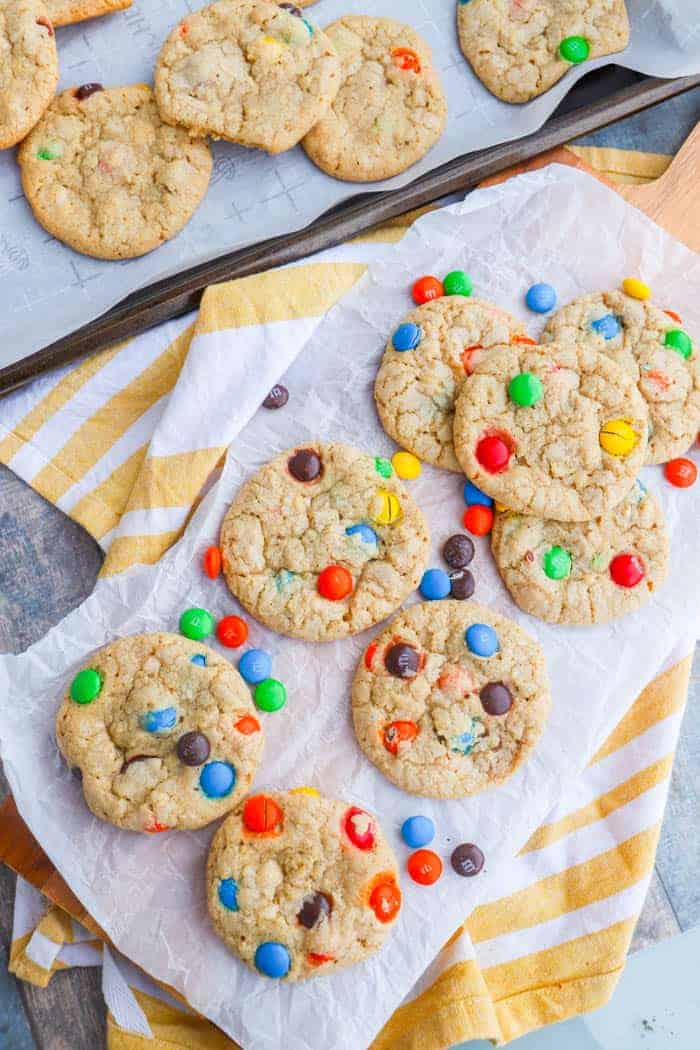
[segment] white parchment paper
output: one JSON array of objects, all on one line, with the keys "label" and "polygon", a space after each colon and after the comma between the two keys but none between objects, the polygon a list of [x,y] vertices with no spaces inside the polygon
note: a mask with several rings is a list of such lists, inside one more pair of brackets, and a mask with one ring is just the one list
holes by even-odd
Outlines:
[{"label": "white parchment paper", "polygon": [[[588,71],[611,61],[656,76],[681,76],[700,72],[700,12],[694,0],[627,0],[633,30],[630,45],[623,54],[573,67],[558,85],[528,105],[514,106],[498,101],[480,83],[459,50],[455,25],[456,0],[372,0],[321,0],[306,12],[321,27],[348,13],[396,17],[413,25],[430,43],[449,103],[448,129],[434,149],[413,168],[394,179],[365,186],[336,181],[314,167],[299,147],[276,157],[220,142],[214,146],[215,164],[210,190],[195,216],[179,236],[143,258],[118,262],[95,260],[79,254],[48,235],[34,220],[22,191],[13,149],[0,153],[0,368],[50,343],[97,316],[131,292],[181,270],[268,237],[299,230],[333,206],[358,192],[398,187],[460,155],[528,134],[542,125],[575,81]],[[107,86],[151,80],[156,55],[173,24],[201,4],[196,0],[134,0],[131,9],[56,31],[61,71],[60,88],[96,80]]]},{"label": "white parchment paper", "polygon": [[[0,740],[5,770],[21,814],[79,898],[124,954],[177,990],[248,1050],[363,1050],[468,913],[497,884],[504,893],[508,863],[648,681],[691,650],[700,624],[700,561],[696,525],[700,511],[700,485],[682,492],[664,483],[661,468],[647,468],[642,476],[664,505],[672,536],[671,577],[645,609],[612,625],[589,628],[554,628],[518,612],[498,578],[485,539],[477,541],[475,598],[518,620],[544,647],[552,682],[553,712],[536,753],[508,784],[468,800],[440,803],[408,796],[385,780],[358,750],[350,725],[349,692],[354,666],[374,633],[320,646],[282,638],[250,620],[250,644],[268,649],[290,696],[284,711],[265,717],[266,750],[255,788],[309,785],[377,812],[403,866],[409,850],[400,841],[399,827],[408,814],[430,814],[438,828],[435,847],[445,858],[446,872],[435,886],[424,889],[403,878],[404,909],[382,953],[349,971],[291,986],[258,978],[229,953],[210,929],[204,903],[203,864],[213,829],[148,836],[119,831],[89,814],[77,783],[56,753],[54,716],[66,685],[95,648],[119,634],[176,628],[182,609],[202,604],[219,617],[239,609],[222,581],[210,582],[200,570],[202,552],[216,537],[226,506],[245,477],[280,449],[321,439],[346,440],[385,456],[394,449],[379,427],[372,401],[372,384],[387,335],[410,306],[408,288],[418,274],[464,268],[473,275],[476,292],[523,316],[535,336],[541,323],[523,308],[522,293],[535,279],[549,280],[563,302],[585,292],[618,285],[622,277],[638,273],[653,286],[657,303],[679,311],[689,332],[700,333],[700,260],[591,176],[556,165],[471,195],[464,202],[424,217],[395,248],[389,249],[348,296],[328,314],[282,378],[274,369],[274,355],[256,352],[241,371],[233,334],[196,340],[170,407],[191,403],[193,391],[210,391],[210,415],[226,409],[227,433],[235,435],[222,476],[201,505],[181,542],[156,565],[100,581],[92,597],[24,655],[0,658]],[[426,467],[410,489],[430,521],[433,566],[446,537],[461,528],[462,478]],[[459,841],[477,841],[488,859],[480,877],[462,880],[449,869],[449,853]],[[280,377],[292,395],[285,410],[247,412]]]}]

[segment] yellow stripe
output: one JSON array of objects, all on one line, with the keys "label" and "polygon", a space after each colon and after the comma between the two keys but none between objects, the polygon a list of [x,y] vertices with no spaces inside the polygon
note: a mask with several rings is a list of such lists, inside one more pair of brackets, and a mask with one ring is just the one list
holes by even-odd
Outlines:
[{"label": "yellow stripe", "polygon": [[188,506],[195,500],[208,476],[217,464],[225,450],[224,445],[161,457],[150,457],[146,461],[128,502],[128,510]]},{"label": "yellow stripe", "polygon": [[154,564],[179,537],[183,529],[148,535],[120,536],[115,538],[110,547],[101,571],[101,576],[109,576],[118,574],[134,564]]},{"label": "yellow stripe", "polygon": [[241,327],[322,315],[353,286],[367,267],[362,263],[318,263],[289,268],[284,271],[271,271],[226,283],[208,287],[203,296],[196,325],[196,335]]},{"label": "yellow stripe", "polygon": [[501,1033],[501,1041],[496,1045],[503,1045],[533,1030],[589,1012],[604,1006],[611,999],[624,967],[622,962],[619,967],[607,973],[584,978],[567,983],[557,983],[527,992],[495,1005]]},{"label": "yellow stripe", "polygon": [[653,725],[685,706],[693,658],[688,657],[653,680],[640,695],[626,715],[591,760],[591,765],[601,760],[628,743]]},{"label": "yellow stripe", "polygon": [[644,184],[659,178],[668,168],[673,158],[664,154],[650,153],[622,150],[609,147],[592,147],[568,146],[570,150],[596,170],[621,183]]},{"label": "yellow stripe", "polygon": [[100,485],[82,499],[71,512],[71,517],[89,531],[96,539],[100,539],[116,526],[120,520],[138,476],[149,445],[145,444],[123,463]]},{"label": "yellow stripe", "polygon": [[647,874],[654,862],[654,854],[660,827],[655,826],[633,836],[625,841],[593,858],[554,875],[543,878],[532,885],[505,898],[477,908],[467,920],[466,927],[475,944],[506,933],[531,927],[612,895],[634,884]]},{"label": "yellow stripe", "polygon": [[122,349],[128,345],[128,341],[90,357],[71,371],[37,403],[32,408],[15,426],[12,431],[0,443],[0,461],[7,464],[18,451],[37,433],[39,429],[75,395],[81,387],[116,356]]},{"label": "yellow stripe", "polygon": [[521,851],[521,855],[550,845],[581,828],[603,819],[613,811],[625,805],[670,776],[674,755],[670,754],[642,770],[585,806],[555,822],[543,825],[533,834]]},{"label": "yellow stripe", "polygon": [[107,1013],[107,1050],[239,1050],[238,1045],[228,1038],[208,1020],[195,1014],[178,1009],[167,1003],[136,988],[130,988],[147,1018],[154,1036],[153,1040],[127,1032],[117,1026],[111,1014]]},{"label": "yellow stripe", "polygon": [[85,421],[54,457],[31,481],[32,487],[54,503],[76,482],[80,480],[109,450],[118,439],[154,404],[174,386],[190,344],[193,326],[189,326],[144,370]]},{"label": "yellow stripe", "polygon": [[35,928],[55,944],[73,943],[74,937],[71,917],[57,905],[52,905],[48,911],[41,919]]}]

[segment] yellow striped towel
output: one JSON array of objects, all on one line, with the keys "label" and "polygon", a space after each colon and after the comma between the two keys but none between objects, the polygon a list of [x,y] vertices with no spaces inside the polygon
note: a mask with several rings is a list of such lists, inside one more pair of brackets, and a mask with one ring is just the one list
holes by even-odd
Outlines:
[{"label": "yellow striped towel", "polygon": [[[373,1050],[432,1050],[477,1036],[503,1043],[536,1027],[600,1006],[612,993],[622,967],[650,878],[690,670],[687,642],[621,720],[576,785],[491,886],[490,895],[457,932],[377,1038]],[[226,436],[211,430],[203,408],[207,392],[197,389],[193,362],[199,354],[236,353],[237,345],[274,351],[279,374],[331,305],[353,285],[368,264],[404,235],[408,218],[293,267],[207,289],[199,313],[182,318],[40,380],[4,400],[0,417],[0,460],[91,532],[106,551],[104,573],[117,574],[140,562],[155,562],[180,534],[203,488],[210,483],[227,444]],[[109,1046],[121,1049],[151,1045],[146,1034],[156,1035],[155,1046],[229,1047],[234,1045],[209,1023],[195,1016],[122,960],[119,980],[132,989],[137,1021],[130,1025],[115,1006],[108,1019]],[[19,976],[43,984],[57,966],[71,964],[63,956],[74,930],[56,910],[36,916],[26,901],[29,887],[20,881],[11,966]],[[598,150],[586,157],[613,177],[640,179],[663,170],[668,159]],[[189,394],[171,411],[169,396],[176,383]]]}]

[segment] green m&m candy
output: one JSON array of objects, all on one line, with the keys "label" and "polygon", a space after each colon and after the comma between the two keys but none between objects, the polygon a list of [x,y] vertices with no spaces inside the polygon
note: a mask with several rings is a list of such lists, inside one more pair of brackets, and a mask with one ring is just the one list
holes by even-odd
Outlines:
[{"label": "green m&m candy", "polygon": [[508,386],[508,394],[512,401],[519,406],[528,407],[534,406],[543,397],[543,385],[539,377],[531,373],[520,373],[512,378]]},{"label": "green m&m candy", "polygon": [[192,640],[202,640],[211,634],[214,629],[214,620],[211,614],[205,609],[195,607],[186,610],[182,614],[179,621],[179,630],[186,637]]},{"label": "green m&m candy", "polygon": [[559,46],[559,54],[562,59],[573,64],[578,64],[588,59],[591,50],[589,41],[585,37],[573,35],[562,40]]},{"label": "green m&m candy", "polygon": [[101,675],[97,670],[90,668],[86,668],[79,672],[72,681],[70,688],[70,696],[72,700],[80,704],[88,704],[95,700],[101,692],[103,684],[103,680]]},{"label": "green m&m candy", "polygon": [[560,580],[569,576],[571,571],[572,561],[570,553],[560,546],[553,546],[545,553],[543,561],[544,572],[548,578],[555,580]]},{"label": "green m&m candy", "polygon": [[283,683],[273,678],[267,678],[257,685],[254,692],[254,700],[257,707],[266,712],[274,712],[279,710],[285,705],[287,697],[286,689]]},{"label": "green m&m candy", "polygon": [[692,351],[692,342],[689,336],[683,330],[670,330],[666,332],[664,343],[665,346],[674,350],[679,353],[686,359],[690,358]]},{"label": "green m&m candy", "polygon": [[461,295],[466,297],[471,296],[473,288],[473,283],[471,277],[463,271],[459,270],[455,270],[447,274],[443,280],[443,289],[445,295]]},{"label": "green m&m candy", "polygon": [[380,457],[375,457],[374,463],[375,469],[380,476],[384,478],[390,478],[393,474],[393,468],[391,463],[388,459]]}]

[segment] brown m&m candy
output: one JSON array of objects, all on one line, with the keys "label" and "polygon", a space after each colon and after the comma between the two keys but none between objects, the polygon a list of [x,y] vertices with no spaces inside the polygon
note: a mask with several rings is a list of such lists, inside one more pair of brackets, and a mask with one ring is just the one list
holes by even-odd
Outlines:
[{"label": "brown m&m candy", "polygon": [[460,569],[449,574],[451,586],[450,594],[453,599],[464,600],[469,598],[473,595],[475,588],[475,582],[472,573],[467,569]]},{"label": "brown m&m candy", "polygon": [[477,876],[484,866],[484,854],[475,844],[469,843],[464,843],[457,846],[452,853],[451,858],[451,865],[454,871],[459,875],[465,877]]},{"label": "brown m&m candy", "polygon": [[297,480],[301,482],[310,482],[319,478],[322,473],[322,463],[320,458],[314,450],[310,449],[300,449],[295,452],[288,461],[288,468],[291,475]]},{"label": "brown m&m candy", "polygon": [[307,929],[312,929],[321,921],[324,916],[329,916],[332,909],[332,902],[330,897],[321,892],[316,892],[304,898],[302,905],[297,915],[298,922]]},{"label": "brown m&m candy", "polygon": [[443,557],[448,566],[453,569],[463,569],[473,560],[475,548],[471,539],[467,536],[463,534],[455,534],[448,539],[443,548]]},{"label": "brown m&m candy", "polygon": [[82,101],[94,94],[103,90],[103,86],[99,83],[87,83],[80,86],[75,89],[74,96],[80,101]]},{"label": "brown m&m candy", "polygon": [[183,764],[189,766],[198,766],[203,764],[209,756],[210,752],[210,745],[208,739],[203,733],[196,731],[192,731],[185,734],[179,738],[176,748],[178,757]]},{"label": "brown m&m candy", "polygon": [[480,690],[480,697],[482,705],[487,714],[494,716],[500,716],[506,714],[510,709],[512,705],[512,697],[508,688],[501,682],[489,682]]},{"label": "brown m&m candy", "polygon": [[289,393],[286,387],[280,384],[276,384],[270,391],[262,403],[264,408],[271,409],[278,409],[286,405],[289,399]]},{"label": "brown m&m candy", "polygon": [[385,656],[385,667],[391,675],[401,678],[412,678],[417,674],[420,662],[419,654],[413,647],[405,643],[395,643],[387,652]]}]

